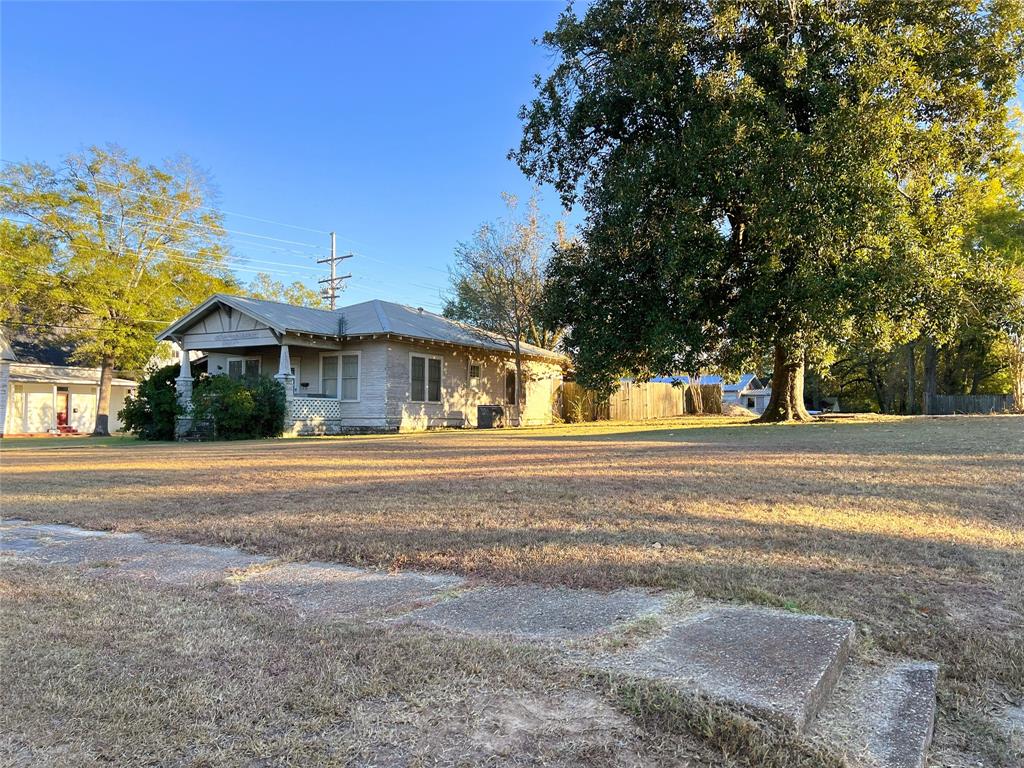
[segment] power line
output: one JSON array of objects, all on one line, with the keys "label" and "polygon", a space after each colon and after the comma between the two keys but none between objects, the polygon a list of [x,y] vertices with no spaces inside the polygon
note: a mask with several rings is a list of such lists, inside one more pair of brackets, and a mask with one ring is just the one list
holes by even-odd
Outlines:
[{"label": "power line", "polygon": [[[213,211],[222,214],[294,229],[319,234],[328,234],[328,232],[311,228],[249,215],[220,209],[208,206],[197,205],[196,208]],[[97,184],[123,190],[130,193],[174,201],[175,198],[146,191],[142,191],[125,186],[99,180],[93,180]],[[10,165],[21,165],[16,161],[0,158],[0,162]]]},{"label": "power line", "polygon": [[[210,258],[205,261],[212,266],[220,266],[225,265],[229,267],[249,263],[284,268],[290,270],[304,270],[318,272],[317,268],[311,265],[295,264],[277,261],[256,259],[244,256],[224,255],[220,261]],[[33,222],[33,225],[55,229],[54,225],[44,222]],[[185,253],[182,249],[164,245],[165,249],[172,252]],[[0,216],[4,220],[16,223],[24,223],[10,217]]]},{"label": "power line", "polygon": [[[135,215],[166,222],[168,227],[179,229],[189,227],[203,229],[216,234],[225,233],[271,241],[291,245],[302,246],[323,252],[323,247],[309,243],[253,233],[185,220],[174,221],[167,216],[162,216],[141,211],[134,211]],[[80,222],[89,220],[69,214],[62,214],[68,218]]]}]

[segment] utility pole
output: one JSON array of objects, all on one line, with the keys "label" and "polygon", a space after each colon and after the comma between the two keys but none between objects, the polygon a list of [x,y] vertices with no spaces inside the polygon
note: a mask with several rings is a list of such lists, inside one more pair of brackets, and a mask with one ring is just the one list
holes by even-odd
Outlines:
[{"label": "utility pole", "polygon": [[336,267],[337,263],[353,256],[351,253],[340,257],[336,253],[336,243],[335,232],[330,232],[331,246],[331,254],[329,258],[316,260],[318,264],[330,263],[330,278],[319,280],[319,284],[326,284],[322,291],[322,296],[330,301],[330,308],[332,311],[336,309],[336,300],[338,296],[341,283],[344,279],[351,278],[351,274],[338,276],[336,273]]}]

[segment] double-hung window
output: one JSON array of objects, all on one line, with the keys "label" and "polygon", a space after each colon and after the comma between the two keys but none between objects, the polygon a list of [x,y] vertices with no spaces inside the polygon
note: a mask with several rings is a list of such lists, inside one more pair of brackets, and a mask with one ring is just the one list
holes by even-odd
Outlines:
[{"label": "double-hung window", "polygon": [[337,398],[344,401],[359,401],[360,393],[359,381],[360,357],[358,353],[323,355],[321,361],[321,391],[324,396]]},{"label": "double-hung window", "polygon": [[360,357],[358,353],[341,355],[341,390],[340,399],[344,400],[353,401],[359,400],[360,395],[359,388],[359,379]]},{"label": "double-hung window", "polygon": [[229,358],[227,362],[229,378],[238,380],[244,377],[257,376],[260,374],[260,366],[261,362],[260,358]]},{"label": "double-hung window", "polygon": [[321,392],[324,396],[337,398],[338,394],[338,379],[339,355],[324,355],[321,359]]},{"label": "double-hung window", "polygon": [[413,402],[441,402],[441,375],[442,367],[440,358],[417,355],[412,355],[410,367],[410,397]]}]

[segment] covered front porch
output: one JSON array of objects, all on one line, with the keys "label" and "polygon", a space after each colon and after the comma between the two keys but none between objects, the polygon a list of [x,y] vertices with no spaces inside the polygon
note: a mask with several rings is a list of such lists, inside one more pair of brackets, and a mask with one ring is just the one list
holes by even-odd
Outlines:
[{"label": "covered front porch", "polygon": [[[377,428],[382,425],[365,423],[350,407],[360,403],[361,363],[362,353],[358,350],[347,351],[342,344],[310,339],[294,342],[284,339],[278,345],[228,346],[218,349],[201,349],[206,358],[208,375],[223,375],[238,379],[253,375],[272,376],[285,389],[286,403],[285,436],[331,434]],[[179,434],[187,433],[194,427],[188,414],[195,378],[181,375],[177,381],[178,398],[186,412],[179,423]],[[185,345],[181,350],[182,370],[189,371],[186,360],[194,350]]]}]

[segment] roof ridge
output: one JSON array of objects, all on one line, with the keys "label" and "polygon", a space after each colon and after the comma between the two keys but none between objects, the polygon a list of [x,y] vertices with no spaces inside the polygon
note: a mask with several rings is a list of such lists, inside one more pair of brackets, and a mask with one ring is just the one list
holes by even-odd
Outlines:
[{"label": "roof ridge", "polygon": [[374,310],[382,329],[383,333],[390,333],[391,331],[390,319],[383,304],[387,303],[380,299],[373,299],[372,301]]},{"label": "roof ridge", "polygon": [[270,299],[259,298],[242,294],[231,294],[219,292],[215,296],[221,296],[231,298],[263,303],[270,303],[285,306],[296,309],[312,310],[331,314],[339,310],[331,310],[318,307],[311,307],[304,305]]}]

